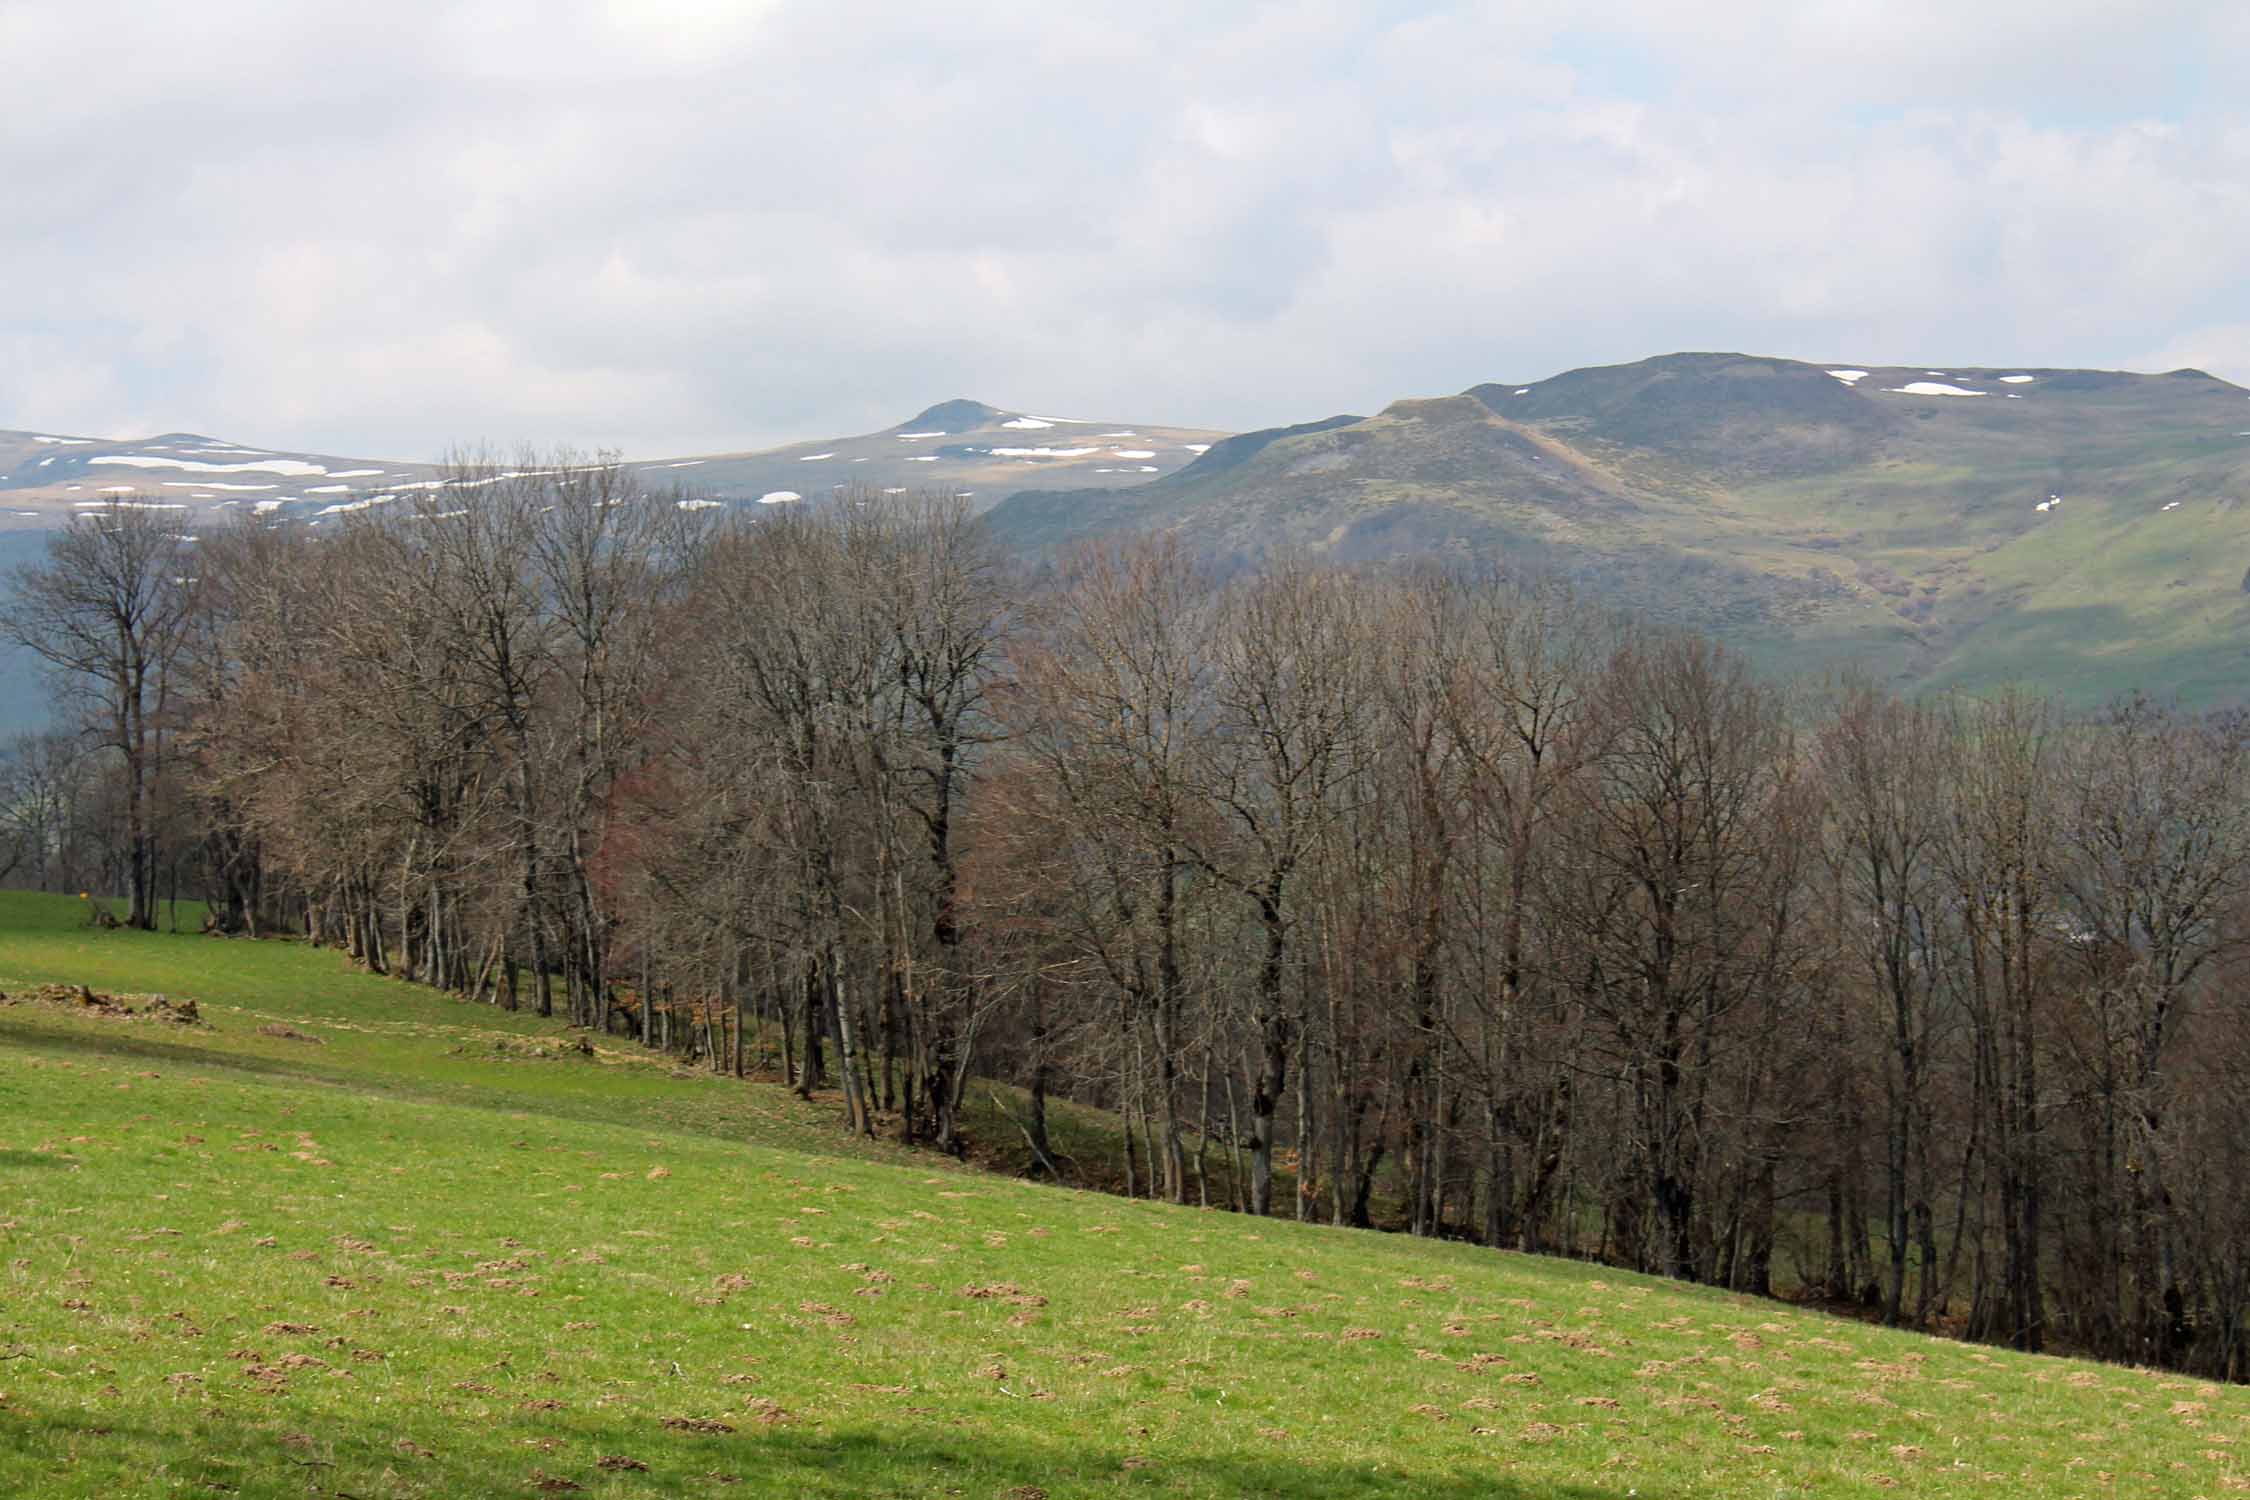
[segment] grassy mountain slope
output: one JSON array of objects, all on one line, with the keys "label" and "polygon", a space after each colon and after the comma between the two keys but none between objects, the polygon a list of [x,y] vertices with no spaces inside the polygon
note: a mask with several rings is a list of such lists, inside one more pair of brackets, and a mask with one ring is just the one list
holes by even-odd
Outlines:
[{"label": "grassy mountain slope", "polygon": [[1102,497],[1027,492],[997,507],[993,522],[1016,543],[1035,548],[1122,528],[1172,527],[1224,556],[1297,546],[1346,558],[1424,554],[1493,557],[1573,578],[1593,596],[1660,620],[1715,632],[1784,671],[1859,661],[1903,687],[1980,686],[2022,677],[2088,703],[2135,685],[2205,703],[2238,699],[2250,677],[2250,529],[2250,392],[2196,371],[2141,375],[2095,371],[1830,367],[1738,355],[1691,353],[1395,404],[1376,416],[1232,439],[1178,474]]},{"label": "grassy mountain slope", "polygon": [[[1142,1204],[1033,1186],[850,1140],[785,1093],[566,1046],[560,1029],[343,970],[334,956],[287,944],[89,931],[65,898],[0,895],[0,1081],[0,1492],[21,1496],[787,1495],[1501,1497],[2211,1494],[2238,1487],[2250,1391],[1951,1344],[1572,1263]],[[82,982],[198,1000],[205,1025],[111,1018],[24,998],[27,985]]]}]

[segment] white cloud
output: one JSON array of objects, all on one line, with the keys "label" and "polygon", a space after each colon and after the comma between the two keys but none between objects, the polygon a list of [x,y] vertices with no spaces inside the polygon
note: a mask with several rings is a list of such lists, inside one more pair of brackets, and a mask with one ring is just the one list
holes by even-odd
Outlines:
[{"label": "white cloud", "polygon": [[949,395],[1122,419],[1249,426],[1692,346],[1873,363],[2201,365],[2249,381],[2250,116],[2230,80],[2250,71],[2250,26],[2235,5],[1811,0],[1705,5],[1426,4],[1407,16],[1333,0],[1283,7],[1081,5],[1025,17],[993,0],[923,10],[877,4],[479,0],[354,12],[257,0],[168,8],[99,0],[63,7],[0,2],[0,53],[18,62],[0,127],[0,175],[15,203],[0,226],[0,425],[121,434],[187,427],[297,448],[434,456],[456,441],[562,440],[647,454],[875,429]]}]

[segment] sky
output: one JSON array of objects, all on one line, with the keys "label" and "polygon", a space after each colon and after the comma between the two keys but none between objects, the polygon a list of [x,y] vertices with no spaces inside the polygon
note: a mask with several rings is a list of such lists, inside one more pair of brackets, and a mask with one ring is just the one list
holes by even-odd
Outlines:
[{"label": "sky", "polygon": [[0,426],[121,437],[184,429],[305,451],[431,459],[460,444],[562,444],[640,456],[733,449],[883,428],[951,396],[1070,417],[1245,429],[1684,349],[1724,349],[1866,364],[2201,368],[2250,385],[2250,5],[2182,0],[1645,0],[1434,3],[791,0],[196,0],[0,0]]}]

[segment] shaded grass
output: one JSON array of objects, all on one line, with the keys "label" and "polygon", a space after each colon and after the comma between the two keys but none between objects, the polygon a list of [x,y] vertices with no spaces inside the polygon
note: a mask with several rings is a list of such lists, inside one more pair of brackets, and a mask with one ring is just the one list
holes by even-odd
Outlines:
[{"label": "shaded grass", "polygon": [[[183,1029],[18,1005],[0,1013],[0,1495],[467,1495],[1512,1496],[2215,1493],[2236,1486],[2250,1394],[2147,1373],[1996,1353],[1562,1261],[1143,1204],[978,1175],[879,1145],[857,1145],[783,1092],[639,1064],[532,1056],[560,1031],[341,970],[333,956],[290,946],[71,932],[69,902],[0,898],[0,990],[86,968],[98,987],[193,996],[213,1024]],[[320,1044],[259,1035],[278,1016]]]}]

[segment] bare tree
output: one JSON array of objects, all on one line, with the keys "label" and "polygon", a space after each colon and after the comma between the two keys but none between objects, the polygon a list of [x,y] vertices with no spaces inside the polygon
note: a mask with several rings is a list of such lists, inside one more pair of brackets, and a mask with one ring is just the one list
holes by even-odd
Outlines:
[{"label": "bare tree", "polygon": [[90,791],[90,768],[78,737],[60,731],[18,736],[0,752],[0,881],[30,882],[37,889],[62,891],[73,888],[72,876],[90,865],[89,851],[84,848],[83,808]]},{"label": "bare tree", "polygon": [[[1476,953],[1486,976],[1468,992],[1482,1023],[1475,1056],[1486,1096],[1487,1232],[1496,1244],[1512,1237],[1536,1250],[1562,1165],[1574,1089],[1573,1070],[1561,1056],[1542,1055],[1536,1039],[1551,1035],[1572,985],[1541,982],[1561,967],[1533,952],[1540,935],[1535,907],[1548,834],[1600,740],[1593,731],[1591,694],[1600,664],[1614,644],[1615,624],[1553,584],[1521,586],[1493,577],[1468,584],[1459,619],[1442,622],[1447,635],[1459,637],[1446,710],[1448,729],[1460,746],[1467,777],[1466,823],[1478,836],[1480,867],[1466,906],[1479,931]],[[1513,1166],[1520,1145],[1525,1168]]]},{"label": "bare tree", "polygon": [[1788,908],[1781,897],[1793,875],[1770,842],[1788,748],[1778,703],[1738,662],[1698,639],[1660,638],[1623,647],[1611,661],[1600,688],[1602,723],[1597,774],[1582,780],[1574,821],[1575,886],[1563,908],[1584,1003],[1602,1025],[1632,1123],[1630,1190],[1615,1211],[1638,1260],[1666,1275],[1696,1277],[1711,1269],[1697,1226],[1717,1072],[1727,1051],[1745,1041],[1728,1026],[1733,1013],[1772,982]]},{"label": "bare tree", "polygon": [[93,511],[79,513],[49,544],[47,560],[15,569],[8,599],[0,608],[0,631],[43,660],[85,710],[88,728],[100,745],[116,753],[123,767],[128,924],[142,929],[154,926],[157,855],[152,788],[159,768],[168,674],[183,637],[191,592],[182,540],[163,506],[119,499]]},{"label": "bare tree", "polygon": [[2052,1018],[2053,963],[2068,929],[2059,921],[2057,773],[2060,722],[2052,704],[2011,688],[1987,702],[1954,704],[1946,769],[1948,789],[1945,869],[1962,927],[1962,954],[1947,970],[1970,1022],[1980,1143],[1999,1217],[1997,1296],[1983,1296],[1990,1282],[1980,1274],[1970,1325],[1979,1332],[1998,1330],[2020,1349],[2040,1351],[2046,1338],[2045,1266],[2047,1186],[2052,1167],[2045,1155],[2052,1102],[2042,1084],[2043,1052]]},{"label": "bare tree", "polygon": [[2181,1272],[2181,1226],[2171,1177],[2178,1154],[2172,1112],[2179,1102],[2173,1074],[2202,976],[2246,939],[2236,920],[2250,885],[2250,752],[2238,734],[2183,719],[2137,697],[2124,700],[2072,738],[2062,775],[2069,791],[2058,864],[2068,942],[2060,949],[2065,970],[2076,975],[2079,998],[2065,1034],[2075,1071],[2087,1084],[2088,1157],[2103,1232],[2089,1249],[2095,1291],[2079,1312],[2084,1334],[2116,1356],[2160,1364],[2174,1362],[2191,1336]]},{"label": "bare tree", "polygon": [[1271,1210],[1275,1127],[1301,1022],[1297,996],[1290,994],[1292,941],[1300,936],[1299,876],[1319,845],[1351,766],[1358,726],[1355,662],[1364,637],[1357,593],[1343,575],[1291,560],[1238,586],[1225,601],[1214,645],[1214,729],[1202,791],[1224,815],[1230,839],[1198,850],[1202,867],[1247,901],[1261,938],[1249,997],[1251,1212],[1263,1215]]},{"label": "bare tree", "polygon": [[600,1030],[609,1029],[609,963],[613,921],[596,868],[617,783],[634,768],[642,727],[636,722],[657,682],[665,643],[662,631],[699,537],[671,497],[645,494],[629,471],[609,457],[590,462],[564,452],[543,459],[527,457],[503,483],[529,503],[527,549],[540,601],[553,618],[563,660],[558,675],[568,690],[560,785],[551,814],[563,881],[569,943],[566,968],[575,1014]]},{"label": "bare tree", "polygon": [[1943,1020],[1936,932],[1949,920],[1942,876],[1944,721],[1928,708],[1896,702],[1863,680],[1843,684],[1814,751],[1830,798],[1825,851],[1833,877],[1842,887],[1847,912],[1836,938],[1858,959],[1879,1012],[1881,1073],[1887,1105],[1884,1166],[1889,1256],[1884,1298],[1886,1320],[1902,1322],[1910,1248],[1919,1247],[1922,1277],[1915,1321],[1927,1321],[1935,1291],[1935,1200],[1930,1089]]},{"label": "bare tree", "polygon": [[1162,1129],[1158,1161],[1149,1166],[1166,1197],[1185,1202],[1187,1169],[1180,1143],[1180,1076],[1185,1046],[1185,892],[1194,849],[1213,837],[1195,782],[1201,744],[1213,724],[1211,664],[1207,653],[1211,588],[1199,565],[1175,540],[1095,544],[1068,560],[1064,584],[1038,602],[1032,638],[1020,646],[1006,710],[1013,748],[1031,770],[1018,784],[1021,812],[1064,864],[1055,911],[1062,948],[1096,974],[1121,1004],[1130,1035],[1148,1029]]}]

